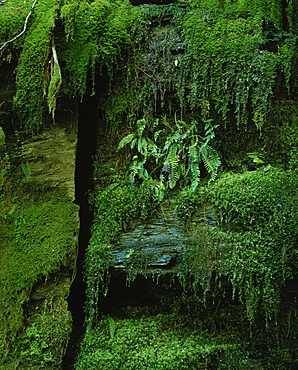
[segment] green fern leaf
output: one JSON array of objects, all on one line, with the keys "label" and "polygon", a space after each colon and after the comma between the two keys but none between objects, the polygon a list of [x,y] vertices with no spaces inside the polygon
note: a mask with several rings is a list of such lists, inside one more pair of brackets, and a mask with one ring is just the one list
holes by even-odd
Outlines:
[{"label": "green fern leaf", "polygon": [[199,163],[199,152],[196,146],[197,145],[191,145],[193,146],[189,146],[188,151],[189,159],[191,163]]},{"label": "green fern leaf", "polygon": [[143,134],[143,132],[146,126],[146,121],[143,117],[142,119],[140,119],[136,122],[138,137],[141,138]]},{"label": "green fern leaf", "polygon": [[138,140],[138,151],[139,153],[145,155],[146,157],[147,151],[147,142],[145,137],[140,137]]},{"label": "green fern leaf", "polygon": [[175,186],[180,177],[180,174],[178,170],[178,166],[179,162],[177,150],[179,146],[175,144],[170,147],[168,155],[166,160],[168,167],[169,177],[168,175],[169,182],[169,186],[172,190]]},{"label": "green fern leaf", "polygon": [[133,134],[130,134],[121,139],[121,140],[118,145],[118,150],[122,149],[125,145],[129,144],[135,137],[135,136],[134,132]]},{"label": "green fern leaf", "polygon": [[108,317],[108,322],[110,335],[110,339],[113,340],[115,335],[116,328],[116,324],[114,320],[110,317]]},{"label": "green fern leaf", "polygon": [[202,146],[200,150],[204,165],[207,171],[207,172],[211,174],[211,179],[210,177],[209,183],[213,181],[216,178],[218,169],[221,164],[220,156],[219,155],[217,151],[210,146],[206,144]]}]

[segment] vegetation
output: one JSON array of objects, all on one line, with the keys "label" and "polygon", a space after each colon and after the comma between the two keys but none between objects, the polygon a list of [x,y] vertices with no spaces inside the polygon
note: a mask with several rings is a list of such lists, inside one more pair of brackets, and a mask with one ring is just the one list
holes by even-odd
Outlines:
[{"label": "vegetation", "polygon": [[154,190],[158,184],[153,181],[142,184],[141,188],[118,184],[116,183],[109,186],[97,195],[95,202],[95,215],[94,224],[92,230],[92,236],[89,243],[85,263],[87,287],[87,313],[90,326],[92,325],[98,313],[98,301],[100,292],[106,295],[109,285],[109,268],[112,264],[111,246],[111,242],[116,241],[121,232],[133,225],[134,219],[139,218],[145,220],[153,211],[158,201]]},{"label": "vegetation", "polygon": [[[192,0],[162,5],[146,4],[134,7],[128,0],[38,0],[32,9],[32,2],[6,0],[1,9],[0,49],[2,64],[15,63],[17,88],[11,111],[5,113],[7,118],[0,129],[0,193],[1,279],[4,287],[0,312],[2,367],[58,368],[71,323],[65,304],[65,293],[69,287],[63,278],[55,294],[44,294],[42,301],[47,310],[37,303],[36,314],[32,314],[31,289],[70,263],[75,227],[74,216],[76,208],[65,195],[36,187],[31,191],[30,167],[23,163],[23,180],[11,163],[4,142],[12,128],[23,134],[32,134],[43,129],[54,117],[61,100],[66,98],[82,100],[86,94],[97,95],[101,134],[108,138],[105,148],[112,148],[108,156],[95,158],[95,175],[106,169],[107,176],[95,183],[93,227],[85,262],[87,328],[75,368],[132,369],[235,368],[255,363],[255,368],[295,369],[297,362],[297,311],[288,286],[297,277],[297,137],[297,12],[295,2],[275,0]],[[138,220],[144,221],[155,213],[161,201],[175,196],[177,215],[191,237],[189,243],[184,243],[178,271],[168,273],[179,278],[183,293],[171,305],[170,314],[161,303],[161,316],[144,315],[145,309],[136,317],[100,319],[98,303],[100,293],[106,294],[109,287],[112,243]],[[131,277],[148,269],[148,261],[136,252],[125,272]],[[196,224],[196,212],[211,208],[218,217],[212,226]],[[237,320],[224,325],[224,320],[235,308]],[[32,11],[25,32],[21,34],[30,8]],[[16,175],[18,188],[12,187],[12,175]],[[286,308],[282,298],[286,290],[288,295]]]},{"label": "vegetation", "polygon": [[[60,365],[65,343],[68,339],[71,328],[71,318],[67,308],[66,299],[70,285],[69,272],[55,280],[54,275],[63,265],[65,270],[69,269],[75,258],[74,254],[75,236],[77,232],[77,224],[76,220],[77,206],[71,203],[63,191],[57,191],[50,187],[46,189],[26,180],[18,177],[16,172],[13,176],[7,160],[3,162],[0,207],[1,272],[2,292],[0,304],[1,330],[0,345],[1,350],[0,369],[6,369],[17,365],[33,368],[54,368]],[[44,288],[44,292],[33,298],[38,286],[47,286],[46,281],[53,281],[51,285],[52,291]],[[28,303],[32,298],[34,303]]]},{"label": "vegetation", "polygon": [[231,336],[229,343],[224,343],[221,337],[210,338],[206,332],[200,330],[183,328],[183,317],[178,317],[174,315],[159,315],[154,317],[134,319],[115,320],[116,329],[115,335],[112,339],[109,334],[110,321],[104,319],[90,332],[85,336],[80,354],[75,369],[83,369],[87,367],[106,369],[162,369],[204,369],[211,362],[218,364],[218,369],[223,369],[227,366],[239,366],[239,352],[237,340]]},{"label": "vegetation", "polygon": [[[151,178],[146,168],[151,157],[155,159],[155,168],[152,169],[152,173],[158,170],[160,181],[160,200],[162,200],[162,191],[166,186],[173,189],[182,177],[185,180],[180,182],[185,185],[189,184],[192,190],[196,189],[198,185],[200,177],[200,162],[204,163],[207,172],[211,174],[210,181],[214,181],[217,174],[217,170],[221,163],[219,155],[208,143],[215,137],[214,130],[217,126],[213,127],[210,121],[206,123],[204,128],[206,131],[204,137],[199,135],[198,131],[199,127],[197,122],[193,121],[189,124],[180,120],[171,126],[167,121],[165,116],[162,120],[162,125],[166,126],[170,132],[166,137],[165,133],[165,129],[158,130],[159,119],[156,120],[154,126],[154,140],[144,137],[143,133],[146,127],[146,119],[141,119],[136,122],[137,130],[137,134],[130,134],[122,139],[119,144],[118,149],[122,149],[125,145],[130,144],[131,149],[137,148],[139,156],[133,156],[133,162],[129,167],[130,175],[129,177],[132,184],[135,180],[136,176],[141,180],[146,180]],[[162,145],[161,149],[158,145]]]}]

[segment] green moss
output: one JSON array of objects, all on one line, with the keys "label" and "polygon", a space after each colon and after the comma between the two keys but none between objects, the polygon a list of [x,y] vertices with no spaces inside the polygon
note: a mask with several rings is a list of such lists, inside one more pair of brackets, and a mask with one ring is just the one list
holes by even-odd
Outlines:
[{"label": "green moss", "polygon": [[92,228],[92,234],[87,251],[85,262],[85,276],[87,284],[87,307],[88,321],[91,326],[96,318],[98,297],[100,292],[107,293],[108,289],[109,275],[108,270],[112,263],[111,247],[111,243],[116,241],[121,232],[132,226],[135,219],[145,219],[151,215],[158,203],[154,190],[155,181],[149,181],[144,183],[141,187],[116,184],[111,185],[97,195],[95,202],[95,216]]},{"label": "green moss", "polygon": [[143,318],[136,320],[131,319],[119,320],[113,319],[116,329],[112,339],[109,333],[110,320],[103,320],[91,331],[87,332],[81,344],[81,350],[75,368],[75,370],[99,367],[103,369],[146,369],[155,370],[205,369],[207,364],[215,366],[220,363],[222,368],[230,366],[238,367],[240,354],[237,341],[231,336],[227,342],[216,336],[211,338],[207,332],[186,326],[181,316],[169,315],[160,315],[153,317]]},{"label": "green moss", "polygon": [[226,122],[231,110],[235,111],[235,117],[238,128],[245,125],[252,120],[260,130],[266,120],[266,116],[270,108],[270,100],[273,95],[273,89],[277,75],[282,69],[291,70],[291,60],[284,55],[289,52],[282,46],[288,36],[280,29],[273,29],[272,34],[266,30],[266,22],[264,26],[264,16],[260,13],[250,13],[245,17],[231,17],[230,13],[220,12],[209,12],[207,17],[204,11],[199,11],[190,15],[185,22],[186,29],[185,34],[189,53],[198,61],[191,66],[193,80],[200,80],[200,84],[193,83],[190,94],[190,100],[192,108],[201,109],[204,115],[204,104],[210,105],[207,114],[211,114],[212,105]]},{"label": "green moss", "polygon": [[[8,365],[14,358],[20,356],[20,351],[12,355],[11,346],[24,326],[24,305],[29,299],[32,287],[39,279],[47,279],[51,274],[60,270],[62,265],[69,269],[75,258],[74,251],[75,239],[78,227],[76,222],[77,206],[71,203],[66,196],[59,195],[54,198],[53,193],[50,200],[36,198],[36,203],[25,206],[21,207],[16,206],[14,211],[7,219],[0,219],[4,227],[1,230],[1,261],[0,278],[2,282],[2,292],[0,304],[1,326],[1,351],[2,355],[0,363]],[[56,361],[61,361],[61,352],[58,357],[54,356]],[[48,310],[43,310],[44,318],[48,316]],[[53,331],[52,336],[53,340],[58,340]],[[64,303],[67,292],[67,288],[64,292]],[[56,308],[50,313],[55,316]],[[40,324],[36,323],[31,323],[38,328]],[[69,324],[64,330],[69,330]],[[40,352],[44,350],[39,347]],[[63,304],[63,299],[59,304]],[[32,344],[37,346],[37,342]],[[67,315],[65,306],[65,315]]]},{"label": "green moss", "polygon": [[3,151],[4,146],[5,142],[5,134],[1,126],[0,129],[0,153],[4,152]]},{"label": "green moss", "polygon": [[297,159],[298,137],[297,138],[298,110],[297,102],[293,100],[278,99],[272,108],[267,124],[264,128],[264,133],[263,140],[266,163],[274,164],[285,169],[296,169],[298,164]]},{"label": "green moss", "polygon": [[69,289],[69,283],[64,286],[60,286],[60,293],[56,286],[46,298],[44,304],[48,308],[40,311],[35,307],[36,314],[31,318],[30,322],[24,331],[19,336],[14,346],[15,355],[19,358],[21,368],[40,369],[56,369],[61,367],[61,362],[65,349],[65,343],[68,343],[72,325],[72,320],[70,312],[68,311],[66,299]]},{"label": "green moss", "polygon": [[[1,8],[0,17],[1,21],[0,40],[0,45],[5,42],[11,39],[20,33],[23,29],[24,22],[32,4],[29,2],[24,3],[24,1],[20,0],[7,0]],[[24,36],[20,39],[16,39],[15,44],[19,47],[24,39]],[[6,50],[2,49],[1,54]]]},{"label": "green moss", "polygon": [[85,92],[87,80],[87,75],[90,68],[94,75],[96,63],[100,63],[108,69],[110,73],[114,70],[116,59],[119,55],[121,50],[131,44],[131,33],[130,29],[133,25],[135,11],[131,4],[127,1],[112,2],[105,0],[98,0],[89,4],[74,2],[65,5],[61,10],[61,14],[65,24],[68,39],[63,57],[66,63],[65,70],[67,81],[64,87],[69,94],[73,96],[78,93],[82,98]]},{"label": "green moss", "polygon": [[29,131],[36,131],[43,123],[43,114],[45,106],[45,102],[46,88],[48,83],[46,73],[48,59],[50,52],[50,43],[58,12],[60,0],[53,0],[51,1],[39,1],[36,5],[35,11],[31,26],[27,33],[19,60],[17,71],[17,91],[14,100],[14,106],[20,120],[19,125]]},{"label": "green moss", "polygon": [[[53,0],[49,2],[38,1],[30,18],[30,23],[24,36],[13,45],[18,48],[23,44],[17,75],[18,89],[15,99],[15,106],[20,118],[20,125],[28,129],[37,129],[42,121],[45,102],[44,95],[47,89],[49,45],[59,11],[64,24],[64,35],[59,31],[59,57],[63,64],[63,91],[70,96],[85,94],[89,70],[94,81],[96,73],[108,74],[109,94],[103,100],[105,115],[111,126],[143,116],[152,120],[156,110],[161,114],[168,109],[181,110],[182,119],[186,120],[191,109],[197,115],[223,121],[227,124],[236,121],[238,128],[253,123],[260,129],[265,123],[278,77],[284,75],[289,95],[293,90],[292,75],[295,71],[296,36],[287,29],[287,24],[291,25],[295,16],[291,4],[285,4],[283,9],[280,1],[274,0],[267,2],[256,0],[249,4],[244,0],[235,2],[201,1],[192,2],[191,6],[179,3],[164,6],[148,5],[134,7],[127,1],[96,0],[92,2],[64,1]],[[21,26],[8,28],[9,21],[3,31],[3,40]],[[4,8],[3,17],[12,17],[13,10]],[[29,4],[23,4],[19,14],[27,13]],[[21,17],[16,15],[10,22],[21,24]],[[161,22],[167,22],[170,26],[163,26]]]},{"label": "green moss", "polygon": [[[247,230],[270,229],[278,226],[278,222],[282,222],[283,217],[287,217],[287,223],[291,220],[295,222],[296,209],[294,201],[297,195],[298,190],[296,180],[296,171],[283,171],[273,168],[269,169],[263,168],[257,171],[248,172],[238,175],[230,174],[225,176],[216,183],[210,191],[210,198],[220,212],[222,222],[228,223],[239,224],[242,229]],[[288,215],[292,216],[288,220]],[[287,228],[293,226],[289,224]]]},{"label": "green moss", "polygon": [[276,318],[280,305],[280,296],[282,287],[286,280],[291,279],[297,272],[297,256],[296,246],[298,223],[298,210],[296,202],[298,191],[295,171],[284,172],[274,168],[256,171],[248,172],[242,174],[228,174],[223,176],[208,189],[205,196],[201,192],[189,199],[185,193],[178,203],[180,212],[189,221],[192,217],[184,211],[190,201],[193,207],[209,200],[218,213],[221,229],[204,227],[194,231],[195,237],[182,262],[185,266],[186,281],[194,281],[194,285],[202,286],[210,292],[210,284],[213,276],[227,276],[233,286],[234,292],[246,306],[249,319],[253,322],[261,310],[268,320]]},{"label": "green moss", "polygon": [[[17,290],[31,286],[38,276],[46,276],[51,272],[56,270],[62,265],[67,265],[68,257],[73,251],[74,236],[77,228],[73,221],[73,217],[76,207],[68,202],[62,203],[54,201],[49,201],[39,205],[30,205],[23,210],[14,229],[15,238],[12,253],[12,260],[10,264],[10,274],[11,282]],[[20,263],[24,266],[24,270],[19,270]],[[27,250],[24,256],[24,250]]]}]

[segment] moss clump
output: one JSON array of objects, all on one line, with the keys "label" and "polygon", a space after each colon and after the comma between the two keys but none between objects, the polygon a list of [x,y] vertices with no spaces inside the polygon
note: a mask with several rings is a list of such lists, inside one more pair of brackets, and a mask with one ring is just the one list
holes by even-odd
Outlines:
[{"label": "moss clump", "polygon": [[[1,261],[0,278],[2,282],[2,292],[0,304],[1,326],[1,333],[0,344],[2,356],[0,361],[0,365],[7,366],[16,358],[20,359],[20,352],[11,353],[11,346],[19,335],[23,335],[20,330],[26,325],[24,307],[25,303],[29,300],[32,287],[37,281],[48,278],[55,272],[60,271],[61,265],[70,270],[75,257],[74,252],[75,240],[78,229],[77,220],[77,207],[64,195],[51,193],[51,199],[35,197],[35,203],[27,202],[21,206],[16,203],[12,210],[4,219],[1,214]],[[35,317],[30,323],[38,332],[41,322],[39,318]],[[60,320],[59,315],[55,316],[56,308],[53,306],[52,321]],[[69,318],[65,318],[68,323],[63,330],[70,331],[70,323]],[[45,308],[42,314],[46,318],[49,313]],[[64,301],[67,294],[69,287],[64,290]],[[61,357],[56,357],[53,361],[61,361]],[[39,352],[43,353],[44,349],[39,347]],[[64,315],[68,315],[65,307]],[[37,342],[33,345],[37,347]],[[32,357],[32,365],[34,362]]]},{"label": "moss clump", "polygon": [[[119,320],[110,318],[103,320],[91,331],[86,334],[81,344],[81,350],[75,368],[77,370],[88,368],[99,368],[104,370],[113,369],[125,370],[132,369],[168,370],[193,369],[204,369],[208,366],[219,364],[222,366],[238,368],[240,354],[237,341],[231,336],[227,342],[221,337],[211,337],[204,331],[185,326],[182,316],[168,315],[159,315],[154,317],[142,318],[137,320],[129,319]],[[111,336],[112,324],[115,328],[113,336]]]},{"label": "moss clump", "polygon": [[[20,0],[6,0],[3,8],[2,6],[0,15],[1,19],[0,42],[0,48],[4,42],[10,40],[16,36],[22,31],[24,24],[25,19],[30,10],[31,4],[28,2],[24,3],[24,1]],[[23,38],[19,39],[16,39],[15,43],[19,48],[23,41]],[[3,53],[5,49],[2,49],[1,53]]]},{"label": "moss clump", "polygon": [[154,189],[155,181],[149,181],[144,183],[141,187],[116,184],[111,185],[97,195],[95,202],[95,216],[92,228],[92,234],[87,251],[85,263],[85,276],[87,283],[87,311],[89,324],[92,325],[97,314],[97,305],[100,292],[107,293],[108,287],[108,270],[112,263],[111,247],[111,243],[116,241],[121,232],[132,226],[135,219],[140,218],[144,220],[151,215],[158,203],[158,199],[156,199]]},{"label": "moss clump", "polygon": [[[61,360],[65,351],[65,344],[68,342],[72,325],[72,320],[70,312],[68,310],[66,298],[69,290],[69,282],[67,278],[63,281],[57,281],[52,289],[45,294],[45,299],[42,303],[41,307],[35,306],[30,309],[36,312],[27,321],[27,325],[25,330],[21,332],[14,346],[13,352],[20,362],[21,368],[40,369],[56,369],[61,367]],[[38,289],[33,296],[34,299],[39,298]]]},{"label": "moss clump", "polygon": [[189,223],[194,213],[187,213],[187,204],[191,204],[192,209],[199,207],[203,203],[209,201],[216,211],[219,218],[219,223],[217,227],[202,227],[192,230],[195,234],[194,242],[184,258],[186,276],[191,276],[188,280],[205,287],[210,291],[210,282],[214,276],[226,276],[232,284],[234,291],[233,296],[241,299],[246,306],[249,319],[253,322],[258,314],[262,312],[267,321],[276,318],[280,307],[280,296],[282,287],[287,280],[292,278],[297,272],[298,261],[296,248],[298,224],[298,208],[296,202],[298,191],[296,177],[297,171],[283,171],[273,168],[266,168],[257,171],[247,172],[243,174],[225,174],[204,192],[200,191],[197,195],[184,193],[179,199],[178,211]]},{"label": "moss clump", "polygon": [[[84,96],[89,70],[93,81],[93,94],[97,88],[95,75],[108,77],[109,94],[102,99],[104,114],[110,126],[143,116],[151,121],[154,115],[180,111],[180,119],[187,120],[201,117],[205,119],[212,118],[229,126],[236,122],[238,129],[255,125],[259,130],[265,124],[276,86],[286,85],[289,97],[294,93],[295,58],[297,46],[294,23],[296,16],[291,2],[281,4],[278,0],[267,2],[256,0],[251,4],[245,1],[224,2],[214,1],[194,1],[189,4],[173,4],[164,6],[148,5],[134,7],[127,1],[96,0],[89,3],[70,0],[61,2],[57,0],[45,1],[41,0],[35,6],[21,48],[19,40],[12,45],[21,51],[17,75],[18,89],[15,99],[15,108],[20,118],[20,125],[28,130],[37,130],[43,119],[42,114],[44,109],[47,86],[49,82],[48,69],[51,39],[57,30],[59,57],[63,66],[63,91],[69,96]],[[59,16],[63,20],[64,30],[54,28]],[[6,25],[2,38],[16,31]],[[3,20],[14,12],[10,9],[4,8]],[[29,8],[25,3],[21,10],[22,14]],[[15,16],[14,21],[20,23],[20,17]]]},{"label": "moss clump", "polygon": [[17,71],[17,91],[14,100],[14,106],[20,120],[19,126],[29,131],[37,131],[39,127],[43,124],[43,115],[45,104],[46,87],[48,86],[47,65],[49,58],[52,34],[58,13],[59,5],[59,0],[52,0],[50,1],[39,1],[36,6],[35,12],[30,29],[27,33],[19,60]]},{"label": "moss clump", "polygon": [[86,87],[88,71],[91,70],[94,78],[97,63],[101,63],[101,69],[105,66],[109,73],[113,74],[116,65],[116,61],[122,49],[130,46],[132,42],[131,39],[137,12],[128,1],[119,1],[97,0],[90,4],[74,1],[64,5],[61,10],[61,15],[64,22],[67,35],[66,49],[63,53],[63,58],[66,63],[64,71],[66,78],[65,91],[73,97],[77,92],[83,98]]}]

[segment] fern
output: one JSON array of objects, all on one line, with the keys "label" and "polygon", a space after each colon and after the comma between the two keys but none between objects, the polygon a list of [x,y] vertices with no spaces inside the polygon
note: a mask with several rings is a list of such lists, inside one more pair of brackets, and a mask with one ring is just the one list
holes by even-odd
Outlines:
[{"label": "fern", "polygon": [[199,160],[200,162],[199,151],[196,145],[194,144],[195,145],[191,145],[188,149],[189,162],[189,166],[188,170],[190,183],[191,190],[194,191],[197,187],[199,183],[200,175]]},{"label": "fern", "polygon": [[144,129],[145,129],[146,125],[146,121],[143,117],[142,119],[140,119],[136,122],[137,130],[138,137],[142,137]]},{"label": "fern", "polygon": [[149,177],[149,175],[145,167],[144,168],[145,161],[139,161],[138,156],[134,156],[133,161],[129,168],[130,173],[129,178],[130,183],[133,184],[135,181],[135,177],[137,176],[142,180],[147,180]]},{"label": "fern", "polygon": [[207,172],[211,174],[211,178],[209,179],[209,183],[215,180],[219,166],[221,165],[221,162],[220,157],[217,151],[210,146],[206,144],[205,144],[201,147],[200,151],[204,165],[207,171]]},{"label": "fern", "polygon": [[[209,183],[216,178],[218,169],[221,163],[219,154],[208,143],[216,136],[214,131],[219,125],[212,125],[212,120],[205,121],[205,137],[199,136],[199,125],[197,121],[192,121],[189,123],[182,121],[175,121],[174,126],[169,124],[165,116],[159,121],[157,118],[154,123],[154,129],[160,124],[164,125],[167,129],[158,130],[153,134],[153,138],[142,136],[146,127],[146,120],[143,118],[136,122],[136,133],[128,135],[121,140],[117,148],[122,149],[125,145],[130,144],[131,149],[136,148],[140,155],[134,157],[129,169],[130,173],[129,179],[131,183],[135,182],[136,176],[141,180],[148,180],[156,170],[161,168],[160,181],[171,189],[175,187],[180,179],[184,179],[186,185],[190,185],[191,190],[194,191],[199,184],[200,178],[200,162],[203,162],[206,169],[210,176]],[[153,156],[155,160],[157,168],[151,170],[150,177],[145,167]],[[163,138],[163,147],[157,146],[157,140],[162,141]]]},{"label": "fern", "polygon": [[133,133],[134,134],[130,134],[121,139],[121,140],[118,145],[118,150],[122,149],[124,146],[132,142],[133,142],[133,138],[134,140],[136,135]]},{"label": "fern", "polygon": [[178,146],[174,143],[170,148],[168,154],[164,163],[164,169],[168,174],[168,184],[171,189],[175,187],[176,184],[180,177],[180,172],[179,174],[178,167],[179,163],[177,150]]},{"label": "fern", "polygon": [[147,141],[145,137],[140,137],[137,141],[137,146],[138,152],[146,157],[147,155]]},{"label": "fern", "polygon": [[113,340],[115,335],[116,328],[116,324],[113,318],[109,317],[108,318],[109,329],[110,335],[110,339]]},{"label": "fern", "polygon": [[30,166],[27,162],[25,163],[21,163],[21,165],[20,165],[23,172],[27,180],[29,181],[31,177],[31,171]]}]

